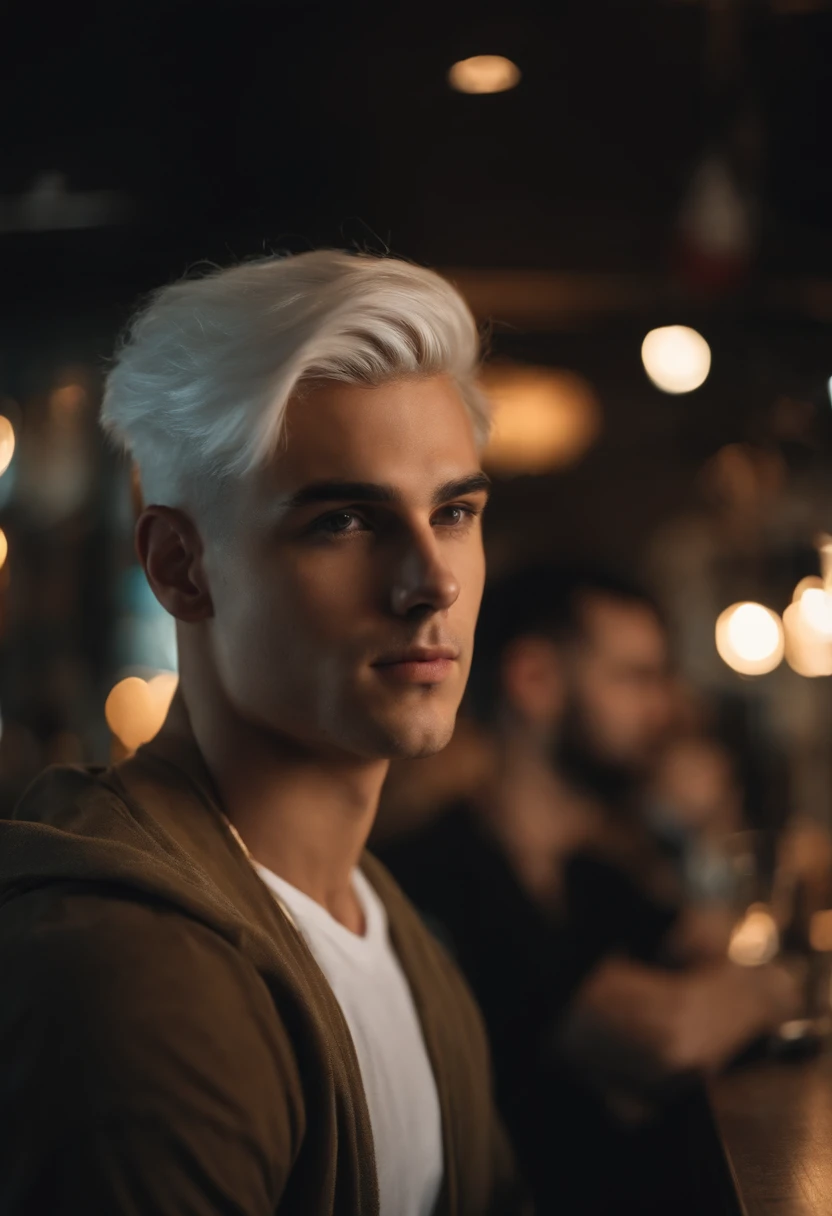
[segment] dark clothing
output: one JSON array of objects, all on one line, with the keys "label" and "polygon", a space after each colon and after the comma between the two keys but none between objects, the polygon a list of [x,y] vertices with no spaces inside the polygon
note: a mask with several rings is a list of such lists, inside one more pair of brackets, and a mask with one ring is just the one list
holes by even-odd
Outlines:
[{"label": "dark clothing", "polygon": [[[25,796],[14,822],[0,823],[0,1211],[6,1216],[30,1216],[104,1213],[117,1216],[376,1216],[379,1207],[369,1114],[352,1040],[335,996],[302,939],[257,876],[226,823],[196,745],[157,741],[112,770],[52,769]],[[493,1112],[485,1031],[466,986],[382,866],[367,855],[361,867],[386,906],[393,944],[415,999],[437,1084],[442,1116],[445,1176],[437,1216],[501,1216],[522,1211],[508,1150]]]},{"label": "dark clothing", "polygon": [[[558,1052],[558,1027],[584,978],[604,959],[618,954],[653,965],[662,958],[663,942],[678,912],[646,897],[626,873],[598,857],[578,853],[565,862],[561,915],[546,915],[526,893],[499,847],[471,810],[462,806],[445,813],[419,831],[389,845],[379,853],[427,921],[454,954],[478,998],[486,1020],[494,1057],[498,1102],[543,1214],[678,1213],[688,1210],[679,1196],[688,1145],[671,1130],[674,1122],[686,1125],[689,1109],[683,1101],[656,1123],[640,1130],[625,1128]],[[673,1204],[667,1208],[665,1184],[670,1179]]]}]

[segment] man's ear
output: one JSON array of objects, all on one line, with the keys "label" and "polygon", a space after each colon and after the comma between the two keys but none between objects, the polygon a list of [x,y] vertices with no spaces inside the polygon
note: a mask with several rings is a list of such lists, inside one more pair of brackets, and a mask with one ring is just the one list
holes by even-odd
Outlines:
[{"label": "man's ear", "polygon": [[565,700],[565,677],[562,658],[556,645],[545,637],[529,636],[515,639],[506,649],[501,664],[502,684],[504,697],[513,710],[529,722],[543,727],[554,727],[560,720]]},{"label": "man's ear", "polygon": [[214,613],[203,561],[202,541],[193,521],[181,510],[155,505],[143,509],[137,521],[135,532],[135,548],[151,588],[160,604],[176,619],[189,624],[208,618]]}]

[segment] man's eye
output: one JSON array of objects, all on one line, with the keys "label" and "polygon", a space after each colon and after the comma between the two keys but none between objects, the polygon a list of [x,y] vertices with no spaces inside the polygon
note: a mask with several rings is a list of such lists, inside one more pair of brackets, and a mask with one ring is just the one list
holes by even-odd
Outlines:
[{"label": "man's eye", "polygon": [[[363,522],[359,516],[353,512],[341,511],[324,517],[316,521],[312,530],[332,535],[338,535],[359,530]],[[360,527],[352,526],[355,524]]]},{"label": "man's eye", "polygon": [[471,507],[460,505],[454,505],[442,508],[435,518],[444,526],[457,527],[463,526],[469,523],[480,513]]}]

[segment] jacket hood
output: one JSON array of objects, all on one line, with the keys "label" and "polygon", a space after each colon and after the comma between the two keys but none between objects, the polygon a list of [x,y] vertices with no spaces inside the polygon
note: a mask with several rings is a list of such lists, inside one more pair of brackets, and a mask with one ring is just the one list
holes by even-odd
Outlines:
[{"label": "jacket hood", "polygon": [[221,810],[210,779],[195,743],[156,739],[125,762],[111,768],[56,766],[45,770],[26,791],[10,820],[0,822],[0,905],[31,889],[55,884],[163,902],[215,930],[250,957],[260,971],[275,963],[273,931],[285,918],[275,915],[276,904],[254,871]]}]

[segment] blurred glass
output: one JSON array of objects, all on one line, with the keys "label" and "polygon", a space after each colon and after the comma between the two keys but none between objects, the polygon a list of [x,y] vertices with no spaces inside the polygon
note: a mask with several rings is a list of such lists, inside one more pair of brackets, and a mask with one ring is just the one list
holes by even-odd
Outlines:
[{"label": "blurred glass", "polygon": [[748,829],[728,835],[722,844],[723,857],[728,876],[728,884],[731,903],[738,916],[743,916],[753,905],[763,905],[771,910],[774,894],[776,866],[776,835],[769,831]]},{"label": "blurred glass", "polygon": [[830,897],[818,881],[817,869],[827,870],[832,848],[827,832],[817,825],[790,825],[780,836],[770,831],[746,831],[732,835],[724,843],[720,874],[723,897],[727,898],[736,918],[729,946],[729,957],[740,966],[758,966],[775,960],[789,969],[798,981],[803,991],[803,1007],[799,1016],[779,1029],[780,1044],[789,1048],[814,1042],[832,1030],[830,1011],[832,971],[832,911],[818,905]]}]

